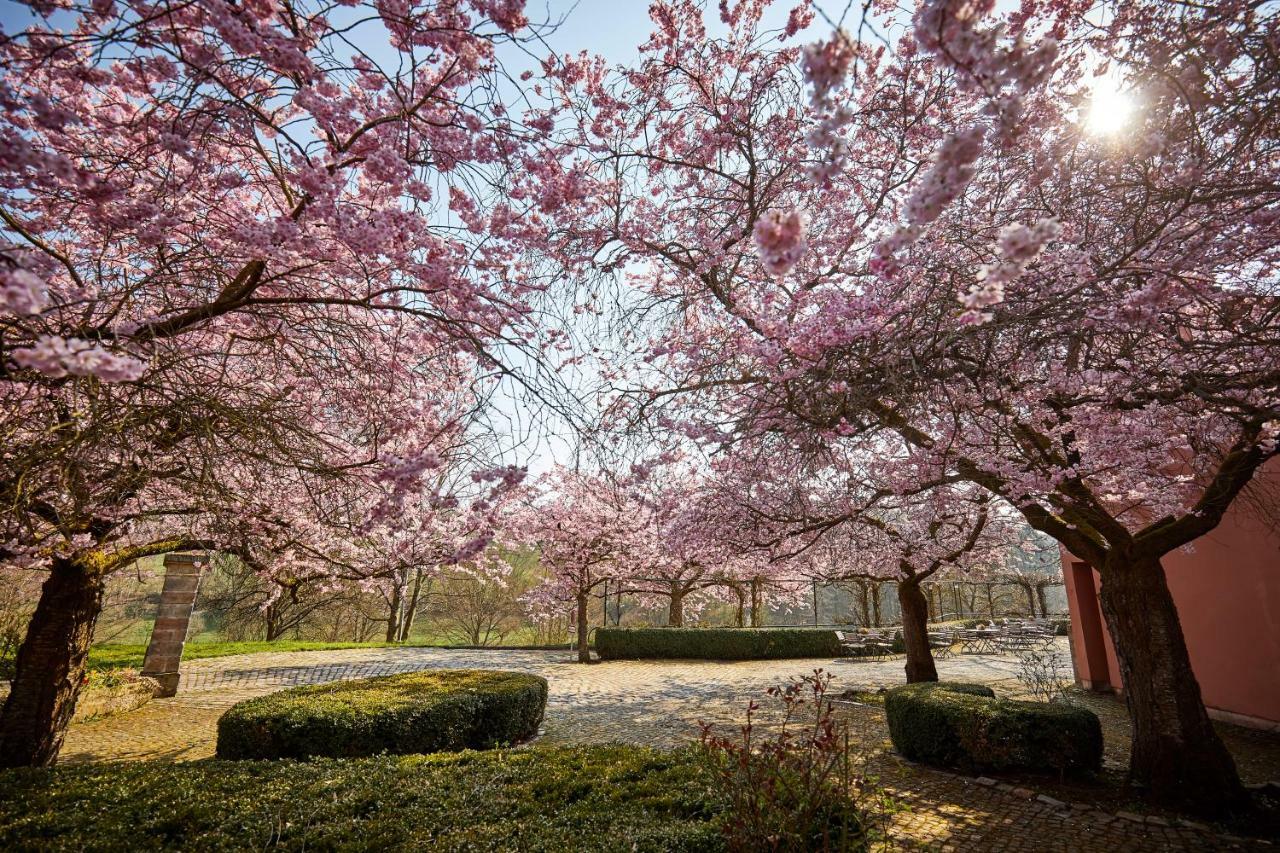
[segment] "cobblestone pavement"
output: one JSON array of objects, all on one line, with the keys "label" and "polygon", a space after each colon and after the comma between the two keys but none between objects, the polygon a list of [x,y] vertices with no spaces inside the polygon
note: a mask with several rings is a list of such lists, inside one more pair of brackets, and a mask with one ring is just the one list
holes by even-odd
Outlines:
[{"label": "cobblestone pavement", "polygon": [[[218,716],[235,702],[292,686],[434,668],[498,668],[536,673],[548,679],[550,692],[541,741],[553,743],[628,742],[662,747],[683,744],[698,735],[698,720],[731,726],[741,722],[746,703],[768,687],[821,668],[834,674],[833,689],[888,687],[902,682],[902,659],[879,661],[842,659],[733,662],[685,661],[617,661],[580,666],[568,652],[488,651],[400,648],[259,654],[202,660],[184,664],[183,680],[177,697],[155,700],[135,712],[72,725],[62,755],[62,762],[151,759],[190,760],[213,755]],[[842,706],[842,712],[873,764],[870,770],[904,810],[889,816],[891,838],[907,849],[958,851],[1176,851],[1251,849],[1248,845],[1193,829],[1120,820],[1096,811],[1072,810],[1017,792],[977,784],[974,780],[910,765],[889,754],[882,709],[870,706]],[[942,679],[984,682],[1005,693],[1018,690],[1015,657],[961,655],[937,662]]]}]

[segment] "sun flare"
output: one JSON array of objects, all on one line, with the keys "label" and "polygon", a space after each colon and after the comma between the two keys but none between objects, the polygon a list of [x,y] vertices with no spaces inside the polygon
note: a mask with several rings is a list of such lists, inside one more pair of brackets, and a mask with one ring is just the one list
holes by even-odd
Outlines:
[{"label": "sun flare", "polygon": [[1099,80],[1088,102],[1085,125],[1091,133],[1101,136],[1113,136],[1121,132],[1131,125],[1136,108],[1136,103],[1132,93],[1123,90],[1121,80],[1105,77]]}]

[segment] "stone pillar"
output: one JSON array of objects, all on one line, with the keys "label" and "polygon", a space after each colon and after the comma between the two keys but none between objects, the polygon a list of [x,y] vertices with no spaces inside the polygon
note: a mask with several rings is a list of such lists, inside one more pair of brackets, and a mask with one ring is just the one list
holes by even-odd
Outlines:
[{"label": "stone pillar", "polygon": [[169,553],[164,558],[165,577],[156,619],[146,654],[142,674],[155,679],[160,685],[158,696],[167,697],[176,695],[180,677],[180,665],[191,614],[193,610],[199,586],[202,568],[208,559],[205,554]]}]

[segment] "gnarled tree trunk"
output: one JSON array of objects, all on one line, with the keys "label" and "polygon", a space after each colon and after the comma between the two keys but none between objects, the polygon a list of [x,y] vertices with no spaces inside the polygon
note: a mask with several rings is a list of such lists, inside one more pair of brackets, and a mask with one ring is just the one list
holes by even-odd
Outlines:
[{"label": "gnarled tree trunk", "polygon": [[48,766],[54,763],[58,755],[85,676],[87,656],[96,620],[102,607],[105,584],[101,573],[82,564],[55,558],[15,661],[16,671],[9,695],[0,714],[0,767]]},{"label": "gnarled tree trunk", "polygon": [[415,578],[410,599],[401,622],[398,642],[407,642],[413,625],[420,602],[423,582],[423,573],[421,567],[415,570]]},{"label": "gnarled tree trunk", "polygon": [[907,579],[898,583],[898,598],[901,608],[903,627],[903,636],[906,653],[906,676],[908,683],[938,681],[938,675],[929,644],[927,629],[928,617],[928,602],[920,587],[920,582],[915,579]]},{"label": "gnarled tree trunk", "polygon": [[1244,797],[1234,761],[1210,723],[1190,661],[1177,611],[1158,557],[1110,552],[1101,574],[1101,605],[1115,645],[1132,724],[1130,776],[1132,781],[1143,786],[1159,801],[1200,813],[1218,814],[1238,806]]},{"label": "gnarled tree trunk", "polygon": [[862,580],[855,581],[856,598],[859,611],[861,626],[865,628],[871,627],[871,617],[868,585],[866,581]]},{"label": "gnarled tree trunk", "polygon": [[1049,613],[1046,590],[1047,584],[1043,582],[1038,582],[1035,588],[1040,610],[1041,617],[1048,617]]},{"label": "gnarled tree trunk", "polygon": [[393,585],[392,594],[389,606],[388,623],[385,637],[387,643],[393,643],[399,641],[403,600],[401,584],[397,580]]},{"label": "gnarled tree trunk", "polygon": [[762,627],[764,623],[762,608],[763,607],[762,596],[762,590],[763,582],[761,578],[757,577],[753,577],[750,584],[751,606],[751,627]]},{"label": "gnarled tree trunk", "polygon": [[685,591],[679,584],[673,583],[670,588],[670,600],[668,620],[668,626],[673,627],[683,627],[683,602]]},{"label": "gnarled tree trunk", "polygon": [[1025,582],[1019,582],[1019,583],[1027,597],[1029,609],[1029,616],[1033,619],[1037,617],[1037,603],[1034,588],[1032,584]]},{"label": "gnarled tree trunk", "polygon": [[588,595],[585,591],[576,596],[576,619],[578,662],[583,663],[590,663],[590,652],[588,644],[588,635],[589,631],[588,622]]}]

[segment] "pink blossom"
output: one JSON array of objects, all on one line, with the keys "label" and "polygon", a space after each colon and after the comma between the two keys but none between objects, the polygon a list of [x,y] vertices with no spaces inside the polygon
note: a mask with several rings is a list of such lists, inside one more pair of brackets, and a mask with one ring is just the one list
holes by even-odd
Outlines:
[{"label": "pink blossom", "polygon": [[48,301],[48,295],[45,283],[36,275],[28,270],[17,267],[0,267],[0,307],[20,316],[37,314],[44,308]]},{"label": "pink blossom", "polygon": [[802,258],[807,248],[806,235],[808,216],[797,210],[793,209],[786,212],[775,210],[768,211],[758,219],[753,229],[753,238],[759,258],[767,271],[776,278],[786,275]]},{"label": "pink blossom", "polygon": [[52,378],[60,378],[68,375],[85,376],[94,376],[105,382],[135,381],[141,377],[146,368],[145,362],[130,356],[114,353],[101,346],[75,338],[60,338],[46,335],[39,338],[33,345],[15,349],[12,355],[14,362],[22,367],[34,370]]}]

